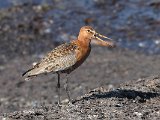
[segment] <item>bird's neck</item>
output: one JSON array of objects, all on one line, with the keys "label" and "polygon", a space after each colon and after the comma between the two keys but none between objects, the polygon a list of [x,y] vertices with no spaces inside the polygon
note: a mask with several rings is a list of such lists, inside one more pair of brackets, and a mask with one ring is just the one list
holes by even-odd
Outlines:
[{"label": "bird's neck", "polygon": [[91,40],[87,38],[83,37],[79,37],[79,35],[77,40],[79,44],[80,43],[81,46],[84,46],[89,47],[90,45]]}]

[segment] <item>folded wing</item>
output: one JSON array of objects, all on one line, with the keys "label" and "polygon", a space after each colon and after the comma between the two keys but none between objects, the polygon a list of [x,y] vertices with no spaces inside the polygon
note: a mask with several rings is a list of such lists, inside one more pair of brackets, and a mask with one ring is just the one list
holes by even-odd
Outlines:
[{"label": "folded wing", "polygon": [[30,69],[23,74],[23,76],[24,76],[28,77],[33,76],[44,73],[53,72],[61,71],[66,70],[71,67],[77,62],[76,58],[76,54],[75,51],[77,47],[76,44],[72,43],[66,43],[64,44],[63,44],[59,46],[54,49],[49,53],[48,53],[46,57],[45,57],[38,63]]}]

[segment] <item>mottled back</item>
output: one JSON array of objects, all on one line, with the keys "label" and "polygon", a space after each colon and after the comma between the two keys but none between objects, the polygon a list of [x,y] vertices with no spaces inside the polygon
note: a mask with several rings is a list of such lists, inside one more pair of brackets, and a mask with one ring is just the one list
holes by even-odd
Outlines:
[{"label": "mottled back", "polygon": [[77,48],[76,44],[72,43],[67,43],[63,44],[57,47],[47,54],[47,56],[45,57],[31,69],[24,75],[27,76],[32,76],[37,75],[43,73],[53,72],[62,71],[67,69],[71,67],[75,64],[77,60],[76,61],[76,56],[75,49]]}]

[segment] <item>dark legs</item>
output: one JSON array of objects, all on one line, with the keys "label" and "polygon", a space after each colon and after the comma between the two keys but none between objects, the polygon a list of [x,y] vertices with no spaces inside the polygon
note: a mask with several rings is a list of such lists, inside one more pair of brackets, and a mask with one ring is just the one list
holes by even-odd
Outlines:
[{"label": "dark legs", "polygon": [[[57,89],[58,87],[58,105],[62,104],[61,103],[60,94],[61,96],[60,91],[60,86],[61,88],[60,83],[60,73],[57,72],[58,78]],[[68,75],[66,75],[66,80],[65,81],[64,88],[68,97],[69,101],[70,102],[71,102],[69,89],[68,88]]]},{"label": "dark legs", "polygon": [[66,75],[66,80],[64,86],[64,88],[68,97],[69,102],[71,102],[70,96],[70,92],[68,88],[68,75]]},{"label": "dark legs", "polygon": [[58,104],[59,106],[61,102],[60,99],[60,73],[57,72],[58,78],[57,89],[58,87]]}]

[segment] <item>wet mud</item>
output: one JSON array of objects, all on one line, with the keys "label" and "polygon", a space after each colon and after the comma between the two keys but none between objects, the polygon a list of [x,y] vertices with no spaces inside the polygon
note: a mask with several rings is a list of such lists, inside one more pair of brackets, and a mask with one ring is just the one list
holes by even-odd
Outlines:
[{"label": "wet mud", "polygon": [[[160,76],[160,33],[159,29],[160,21],[159,14],[160,6],[160,2],[156,1],[147,1],[143,0],[139,1],[125,0],[118,1],[114,0],[110,1],[102,0],[97,1],[87,0],[78,1],[70,0],[70,2],[59,0],[52,1],[48,0],[47,2],[40,2],[36,1],[28,2],[17,2],[8,4],[3,3],[0,9],[0,119],[5,120],[19,119],[26,120],[32,120],[73,119],[86,119],[90,120],[97,119],[149,119],[157,120],[160,116]],[[35,62],[40,60],[46,53],[62,43],[76,38],[80,27],[86,25],[91,25],[99,32],[113,39],[118,47],[112,49],[103,47],[92,46],[91,54],[84,64],[69,75],[69,87],[73,104],[67,104],[68,99],[63,86],[66,77],[62,76],[61,85],[61,95],[62,105],[61,110],[57,105],[58,98],[56,86],[57,84],[57,77],[55,74],[41,75],[29,81],[25,81],[21,74],[25,71]]]}]

